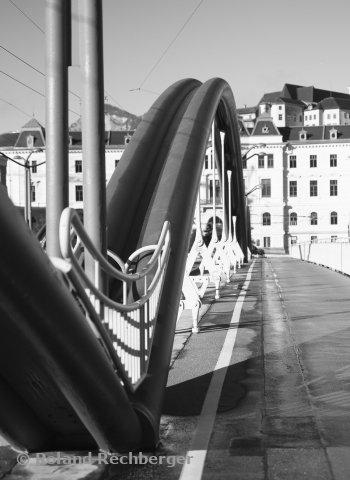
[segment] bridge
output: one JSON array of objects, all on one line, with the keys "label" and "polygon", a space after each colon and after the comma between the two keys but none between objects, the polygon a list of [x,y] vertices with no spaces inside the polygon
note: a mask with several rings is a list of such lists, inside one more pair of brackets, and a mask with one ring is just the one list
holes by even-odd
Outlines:
[{"label": "bridge", "polygon": [[[347,277],[293,257],[251,258],[247,213],[243,186],[240,138],[233,94],[226,81],[216,78],[203,83],[193,79],[180,80],[166,89],[143,118],[105,190],[102,156],[103,144],[101,117],[100,61],[96,56],[100,37],[99,12],[87,7],[86,14],[97,21],[85,22],[93,48],[85,53],[97,70],[87,70],[85,105],[87,131],[84,224],[75,210],[67,208],[64,130],[67,106],[61,116],[66,96],[62,83],[49,82],[48,185],[52,190],[47,211],[46,250],[30,231],[3,189],[0,193],[0,254],[1,364],[0,429],[5,440],[20,453],[18,463],[46,458],[46,452],[86,452],[91,468],[98,457],[119,459],[137,452],[157,452],[144,458],[151,475],[162,455],[164,479],[172,457],[172,474],[187,478],[223,478],[218,471],[221,463],[230,478],[298,478],[285,476],[285,472],[307,472],[308,478],[340,478],[348,460],[349,436],[347,432],[348,375],[347,320],[349,309]],[[223,209],[222,233],[217,232],[214,197],[213,231],[209,245],[204,244],[199,208],[199,183],[208,144],[220,184]],[[48,78],[62,75],[64,51],[56,44],[48,70]],[[65,11],[49,13],[53,31],[58,28],[64,39]],[[298,248],[303,260],[311,261],[310,252]],[[104,462],[96,467],[103,474]],[[96,8],[98,2],[85,3]]]}]

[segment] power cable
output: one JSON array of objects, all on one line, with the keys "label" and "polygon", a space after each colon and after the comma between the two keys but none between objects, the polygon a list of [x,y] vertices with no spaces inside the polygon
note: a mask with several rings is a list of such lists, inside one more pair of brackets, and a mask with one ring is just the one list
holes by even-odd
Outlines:
[{"label": "power cable", "polygon": [[134,89],[137,90],[141,90],[142,87],[154,71],[171,47],[175,42],[185,28],[186,26],[200,7],[204,1],[205,0],[200,0],[200,1],[193,11],[184,23],[175,36],[171,41],[150,70],[145,77],[141,83],[138,89]]},{"label": "power cable", "polygon": [[37,24],[22,10],[11,0],[8,0],[11,4],[25,16],[32,24],[44,34],[45,34],[45,31]]},{"label": "power cable", "polygon": [[[1,73],[11,79],[32,91],[45,98],[45,95],[42,93],[21,81],[1,70],[0,69],[0,73]],[[68,110],[78,116],[80,116],[81,115],[71,109]]]},{"label": "power cable", "polygon": [[[1,50],[2,49],[15,58],[33,70],[41,75],[45,77],[45,73],[44,73],[15,54],[9,50],[5,47],[1,45],[0,46]],[[69,91],[70,95],[71,94],[80,100],[81,100],[81,97],[75,93],[70,90]]]},{"label": "power cable", "polygon": [[0,98],[0,102],[1,101],[11,106],[22,113],[30,118],[32,118],[32,115],[31,115],[15,105],[2,98]]}]

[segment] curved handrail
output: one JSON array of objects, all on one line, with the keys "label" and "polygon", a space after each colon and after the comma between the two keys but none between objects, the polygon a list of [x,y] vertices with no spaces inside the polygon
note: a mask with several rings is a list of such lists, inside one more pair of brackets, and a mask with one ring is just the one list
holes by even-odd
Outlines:
[{"label": "curved handrail", "polygon": [[[70,261],[76,272],[93,294],[106,305],[123,312],[129,312],[134,310],[145,304],[152,294],[159,279],[168,256],[170,245],[170,223],[165,221],[157,245],[144,247],[135,252],[131,258],[135,258],[135,255],[145,251],[149,251],[154,250],[151,258],[141,272],[131,274],[122,272],[113,267],[103,255],[96,249],[88,235],[76,211],[70,208],[67,208],[62,212],[60,224],[60,243],[62,255],[66,260]],[[71,244],[71,228],[74,228],[82,243],[97,262],[100,268],[112,277],[118,280],[129,283],[146,277],[153,269],[158,261],[158,268],[145,294],[139,300],[127,304],[114,301],[98,289],[92,281],[87,275],[77,260]],[[113,259],[119,263],[123,261],[113,252]],[[165,253],[160,259],[160,254],[164,248]]]}]

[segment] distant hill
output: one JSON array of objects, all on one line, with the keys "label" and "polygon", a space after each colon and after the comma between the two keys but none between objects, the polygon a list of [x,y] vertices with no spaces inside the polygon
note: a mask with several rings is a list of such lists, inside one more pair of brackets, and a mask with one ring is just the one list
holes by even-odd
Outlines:
[{"label": "distant hill", "polygon": [[[141,120],[141,118],[117,107],[107,103],[105,106],[105,131],[112,131],[135,130]],[[81,116],[78,120],[70,125],[70,131],[81,131]]]}]

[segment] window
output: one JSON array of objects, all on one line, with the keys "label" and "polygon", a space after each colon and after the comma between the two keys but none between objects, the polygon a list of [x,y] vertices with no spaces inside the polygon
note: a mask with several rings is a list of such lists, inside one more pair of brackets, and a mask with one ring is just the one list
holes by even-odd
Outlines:
[{"label": "window", "polygon": [[310,180],[310,196],[317,196],[317,180]]},{"label": "window", "polygon": [[36,187],[33,185],[31,185],[31,202],[35,202],[36,200]]},{"label": "window", "polygon": [[310,168],[316,168],[317,166],[317,155],[310,155]]},{"label": "window", "polygon": [[75,172],[78,173],[82,173],[82,160],[76,160],[75,163]]},{"label": "window", "polygon": [[331,238],[331,243],[335,243],[337,240],[337,236],[336,235],[332,235]]},{"label": "window", "polygon": [[293,226],[297,225],[297,213],[293,212],[290,215],[290,219],[289,223],[292,227]]},{"label": "window", "polygon": [[290,155],[289,158],[289,167],[292,168],[296,168],[297,164],[297,159],[296,155]]},{"label": "window", "polygon": [[306,130],[302,129],[299,133],[299,140],[302,141],[306,141],[307,139],[307,134]]},{"label": "window", "polygon": [[283,118],[282,114],[279,114],[278,117],[279,120],[281,121]]},{"label": "window", "polygon": [[273,168],[274,166],[274,159],[273,154],[268,154],[267,159],[267,164],[268,168]]},{"label": "window", "polygon": [[337,212],[333,211],[332,211],[330,215],[330,221],[331,225],[337,225],[338,223],[338,219]]},{"label": "window", "polygon": [[289,193],[290,197],[296,197],[297,195],[297,181],[290,181],[289,184]]},{"label": "window", "polygon": [[313,225],[317,225],[318,223],[318,216],[316,212],[311,212],[310,219],[310,224]]},{"label": "window", "polygon": [[76,201],[83,201],[83,186],[81,185],[76,185],[75,188],[75,197]]},{"label": "window", "polygon": [[259,247],[260,245],[260,239],[257,239],[256,242],[256,246]]},{"label": "window", "polygon": [[28,135],[26,138],[27,148],[33,148],[34,146],[34,136],[32,135]]},{"label": "window", "polygon": [[115,160],[115,168],[116,168],[119,162],[119,160]]},{"label": "window", "polygon": [[332,140],[336,140],[338,135],[337,129],[333,128],[330,131],[330,139]]},{"label": "window", "polygon": [[262,193],[262,197],[271,197],[271,179],[262,179],[261,182],[262,187],[261,189]]},{"label": "window", "polygon": [[32,161],[31,165],[31,169],[32,173],[37,173],[37,161]]},{"label": "window", "polygon": [[337,154],[330,154],[330,167],[337,167]]},{"label": "window", "polygon": [[317,243],[317,236],[313,235],[311,237],[311,243]]},{"label": "window", "polygon": [[258,157],[258,168],[264,168],[265,164],[264,160],[264,156],[263,154],[259,154]]},{"label": "window", "polygon": [[291,239],[291,243],[292,245],[297,243],[298,239],[298,237],[296,236],[292,236],[290,237]]},{"label": "window", "polygon": [[266,212],[264,213],[263,214],[263,224],[264,226],[268,226],[271,225],[271,217],[270,213]]},{"label": "window", "polygon": [[263,239],[264,243],[264,247],[266,248],[270,248],[271,244],[271,241],[270,237],[264,237]]},{"label": "window", "polygon": [[205,158],[204,167],[206,170],[210,168],[209,163],[209,156],[207,155],[205,155]]},{"label": "window", "polygon": [[247,168],[247,160],[245,156],[243,159],[242,157],[242,168],[245,169]]},{"label": "window", "polygon": [[282,105],[279,105],[278,109],[279,107],[279,110],[282,110]]},{"label": "window", "polygon": [[330,180],[330,196],[337,196],[338,194],[338,189],[337,180]]}]

